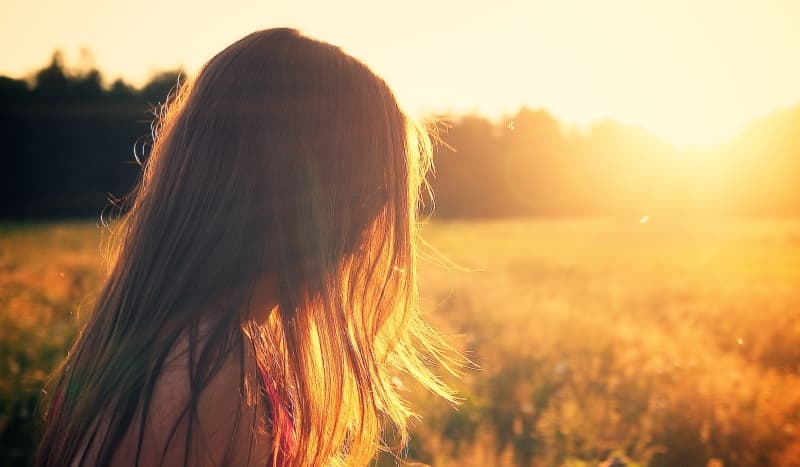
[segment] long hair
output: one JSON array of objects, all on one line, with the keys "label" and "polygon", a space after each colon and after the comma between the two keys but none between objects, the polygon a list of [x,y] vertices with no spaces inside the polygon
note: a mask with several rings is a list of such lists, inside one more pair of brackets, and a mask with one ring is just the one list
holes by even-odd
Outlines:
[{"label": "long hair", "polygon": [[[38,465],[57,465],[90,462],[107,465],[136,416],[159,417],[147,410],[163,363],[181,335],[188,335],[191,394],[183,416],[192,421],[200,393],[232,353],[242,361],[251,347],[258,363],[277,384],[277,404],[290,409],[295,448],[290,457],[293,465],[367,464],[387,444],[382,435],[389,430],[405,445],[408,419],[415,415],[398,392],[398,379],[408,377],[450,401],[454,395],[428,366],[450,366],[451,349],[419,314],[417,280],[417,209],[431,152],[428,135],[403,114],[387,84],[364,65],[331,44],[310,39],[289,28],[254,32],[223,50],[204,66],[193,82],[183,84],[160,119],[153,147],[127,212],[118,224],[118,252],[92,313],[51,384]],[[254,320],[244,311],[261,277],[273,278],[278,304],[267,320]],[[212,324],[201,347],[199,324],[205,318]],[[195,441],[189,432],[184,463],[189,464]],[[240,384],[243,405],[249,377],[242,370]],[[102,426],[95,421],[100,413],[111,414]],[[272,436],[277,440],[285,427],[274,425]],[[95,449],[94,461],[85,461],[90,449]]]}]

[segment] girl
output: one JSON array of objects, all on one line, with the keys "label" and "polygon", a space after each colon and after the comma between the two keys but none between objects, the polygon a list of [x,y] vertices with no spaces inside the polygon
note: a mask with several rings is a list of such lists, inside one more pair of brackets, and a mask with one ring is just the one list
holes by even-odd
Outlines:
[{"label": "girl", "polygon": [[454,396],[424,363],[448,366],[451,350],[419,315],[416,270],[416,207],[430,156],[429,139],[403,115],[387,84],[357,60],[333,46],[305,37],[290,28],[255,32],[226,48],[205,65],[192,84],[182,86],[159,121],[153,148],[133,200],[119,226],[118,253],[93,312],[54,379],[38,456],[38,465],[182,465],[235,466],[367,464],[385,444],[382,434],[389,428],[405,444],[411,410],[398,393],[399,377],[407,376],[450,401]]}]

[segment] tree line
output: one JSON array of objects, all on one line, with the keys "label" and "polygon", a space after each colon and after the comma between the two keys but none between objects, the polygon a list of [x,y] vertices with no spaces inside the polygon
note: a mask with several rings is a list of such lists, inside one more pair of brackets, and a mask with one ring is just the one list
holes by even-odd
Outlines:
[{"label": "tree line", "polygon": [[719,217],[775,217],[800,215],[800,109],[799,105],[789,109],[778,110],[753,122],[732,139],[708,149],[689,149],[677,147],[635,126],[626,126],[612,120],[598,122],[586,128],[566,127],[545,110],[523,109],[501,122],[492,122],[480,116],[459,117],[441,137],[453,150],[442,147],[437,151],[434,183],[435,211],[441,217],[472,218],[551,216],[628,216],[674,218]]},{"label": "tree line", "polygon": [[[429,178],[435,194],[433,215],[445,218],[485,218],[551,216],[663,216],[675,217],[731,215],[764,216],[800,215],[800,106],[775,112],[752,123],[735,138],[710,150],[689,150],[676,147],[638,128],[606,120],[581,129],[565,125],[545,110],[522,108],[514,115],[495,121],[479,115],[437,118],[438,142],[435,146],[435,173]],[[101,72],[92,66],[72,71],[66,68],[62,56],[55,52],[50,63],[26,80],[0,76],[0,134],[4,169],[0,173],[0,218],[97,217],[111,199],[128,193],[140,173],[137,157],[147,157],[153,112],[178,82],[181,70],[162,72],[137,89],[119,78],[106,86]]]}]

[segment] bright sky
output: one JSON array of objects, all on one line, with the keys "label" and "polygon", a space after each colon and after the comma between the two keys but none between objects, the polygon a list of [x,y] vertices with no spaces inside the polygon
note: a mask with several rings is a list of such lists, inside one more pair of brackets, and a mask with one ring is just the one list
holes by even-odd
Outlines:
[{"label": "bright sky", "polygon": [[477,111],[494,117],[515,111],[521,104],[548,109],[563,121],[584,124],[606,116],[639,125],[680,145],[703,145],[721,141],[752,119],[776,108],[800,104],[800,0],[618,0],[440,1],[430,0],[382,1],[212,1],[4,0],[0,26],[0,74],[24,76],[46,64],[54,48],[63,49],[68,63],[76,63],[79,49],[88,47],[108,81],[119,76],[140,85],[155,71],[183,66],[191,72],[229,43],[254,30],[277,26],[294,26],[312,36],[341,46],[386,78],[406,107],[414,113]]}]

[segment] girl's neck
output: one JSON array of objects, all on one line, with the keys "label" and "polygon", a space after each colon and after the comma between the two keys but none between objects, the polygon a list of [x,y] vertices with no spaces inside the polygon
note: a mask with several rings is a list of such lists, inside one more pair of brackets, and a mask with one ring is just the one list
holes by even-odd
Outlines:
[{"label": "girl's neck", "polygon": [[264,276],[255,282],[252,288],[252,293],[245,304],[246,310],[243,310],[247,317],[261,323],[266,323],[270,315],[278,306],[276,283],[273,276]]}]

